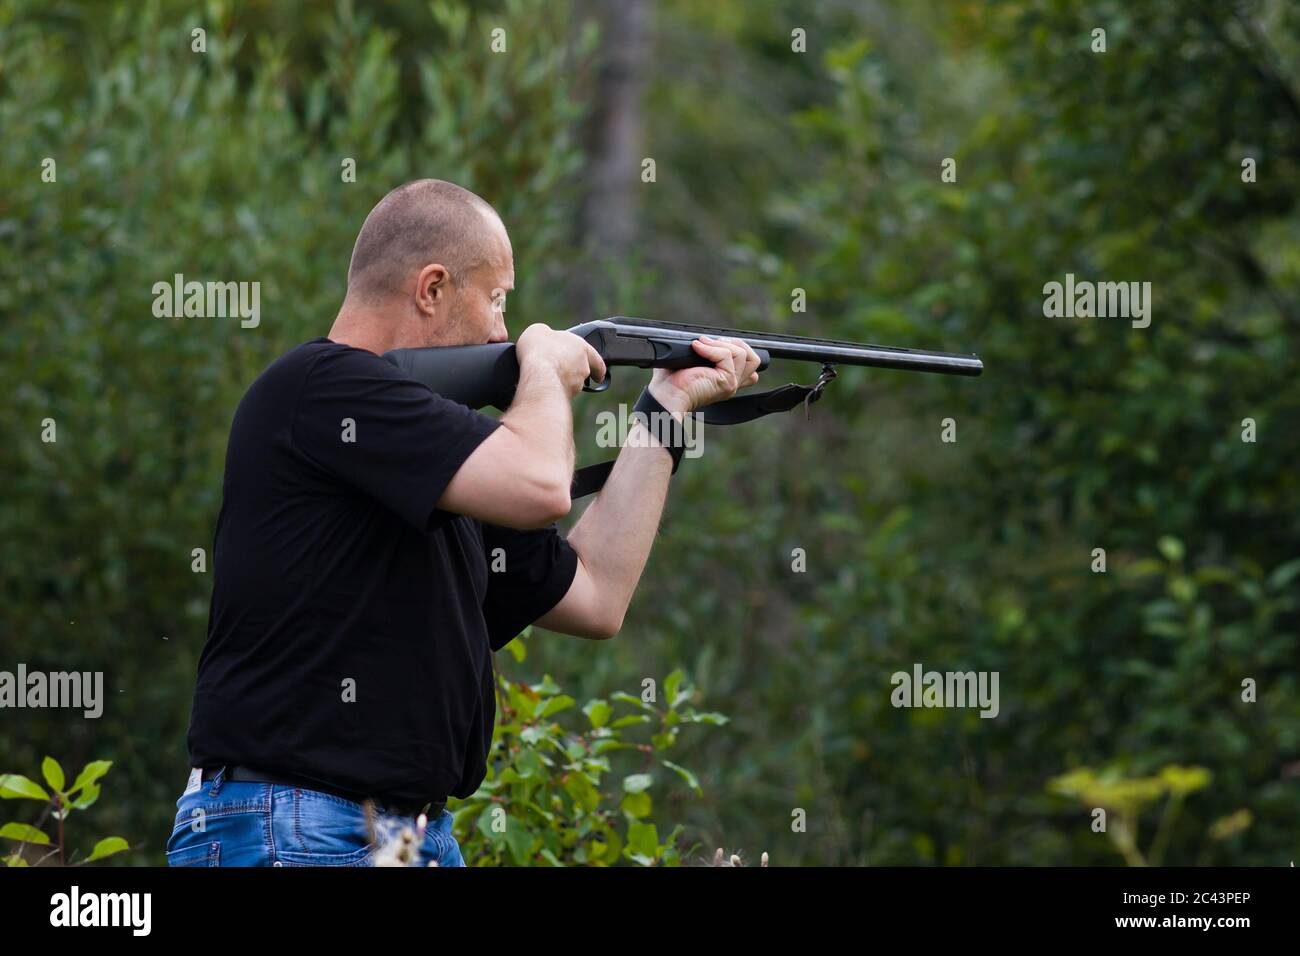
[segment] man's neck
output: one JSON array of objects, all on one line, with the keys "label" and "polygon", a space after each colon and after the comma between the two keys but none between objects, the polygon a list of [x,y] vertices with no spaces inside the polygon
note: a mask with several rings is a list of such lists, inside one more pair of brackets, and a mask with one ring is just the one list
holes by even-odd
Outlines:
[{"label": "man's neck", "polygon": [[361,306],[345,301],[328,334],[328,338],[334,342],[373,352],[380,355],[400,346],[403,337],[400,323],[393,322],[390,314],[385,314],[385,310],[375,307]]}]

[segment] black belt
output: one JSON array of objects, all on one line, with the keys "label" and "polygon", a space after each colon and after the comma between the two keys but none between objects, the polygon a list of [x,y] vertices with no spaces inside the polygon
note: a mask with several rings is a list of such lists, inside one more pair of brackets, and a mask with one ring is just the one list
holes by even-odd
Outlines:
[{"label": "black belt", "polygon": [[[447,801],[441,800],[416,804],[399,801],[384,800],[324,785],[316,781],[281,773],[272,773],[236,765],[226,765],[224,778],[229,781],[263,783],[324,792],[357,803],[372,802],[379,812],[411,817],[424,813],[431,819],[441,814]],[[202,780],[209,780],[215,777],[222,767],[203,768]]]}]

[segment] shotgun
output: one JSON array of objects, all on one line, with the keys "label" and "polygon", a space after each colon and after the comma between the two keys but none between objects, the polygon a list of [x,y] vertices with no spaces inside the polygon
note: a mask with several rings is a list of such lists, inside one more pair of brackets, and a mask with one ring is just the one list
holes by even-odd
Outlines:
[{"label": "shotgun", "polygon": [[[789,384],[765,392],[744,394],[705,407],[695,414],[708,424],[738,424],[803,404],[806,412],[836,375],[836,364],[969,376],[980,376],[984,366],[977,355],[939,352],[770,333],[727,329],[620,316],[580,324],[567,330],[584,338],[604,359],[608,373],[600,383],[585,382],[583,391],[599,393],[609,388],[615,367],[679,369],[713,364],[693,351],[691,342],[703,335],[744,340],[759,356],[761,372],[774,358],[821,363],[819,380],[810,386]],[[441,396],[476,409],[492,406],[504,411],[512,401],[519,374],[513,342],[392,350],[383,355],[407,376],[422,383]],[[599,490],[612,463],[580,468],[575,478],[574,498]]]}]

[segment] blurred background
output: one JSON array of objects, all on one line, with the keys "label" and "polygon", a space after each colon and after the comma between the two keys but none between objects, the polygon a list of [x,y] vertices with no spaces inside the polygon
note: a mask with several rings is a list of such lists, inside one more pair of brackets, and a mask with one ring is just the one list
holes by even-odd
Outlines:
[{"label": "blurred background", "polygon": [[[416,177],[451,179],[497,207],[515,244],[517,283],[506,316],[513,335],[535,320],[560,328],[612,313],[981,354],[988,370],[976,380],[846,368],[815,409],[708,433],[706,455],[675,476],[661,534],[622,634],[600,645],[535,631],[496,658],[507,682],[553,681],[579,703],[561,718],[584,727],[582,705],[682,671],[699,708],[728,717],[674,728],[670,761],[639,800],[641,751],[612,749],[601,798],[628,822],[674,831],[685,860],[720,846],[794,865],[1110,865],[1120,863],[1284,865],[1300,851],[1300,507],[1300,214],[1300,7],[1277,0],[1101,0],[730,2],[547,0],[196,3],[0,0],[0,420],[0,669],[104,671],[106,711],[95,721],[61,710],[0,711],[0,771],[38,778],[46,754],[69,770],[111,759],[102,794],[75,825],[131,843],[113,862],[159,865],[188,767],[184,742],[212,575],[191,571],[193,548],[211,549],[230,417],[244,389],[280,352],[327,331],[343,296],[350,248],[367,210],[392,187]],[[924,669],[1000,673],[1000,713],[891,707],[891,673]],[[153,317],[154,282],[187,279],[261,282],[261,323]],[[1043,285],[1065,278],[1152,283],[1152,321],[1043,317]],[[645,378],[624,372],[609,395],[574,400],[580,464],[609,457],[594,444],[595,414],[635,397]],[[32,801],[5,800],[0,820],[50,825]],[[765,384],[812,380],[814,366],[774,366]],[[529,848],[487,849],[475,861],[531,863]],[[57,420],[57,443],[41,441],[44,418]]]}]

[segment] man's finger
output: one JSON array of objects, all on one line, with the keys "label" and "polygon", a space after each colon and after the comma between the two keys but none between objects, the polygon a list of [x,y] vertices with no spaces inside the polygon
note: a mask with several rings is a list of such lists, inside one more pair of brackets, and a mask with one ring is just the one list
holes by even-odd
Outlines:
[{"label": "man's finger", "polygon": [[747,380],[749,374],[757,367],[758,361],[758,357],[752,348],[745,342],[741,340],[736,340],[740,350],[738,357],[738,365],[742,369],[741,378]]},{"label": "man's finger", "polygon": [[728,366],[733,366],[729,369],[734,373],[734,354],[731,348],[722,340],[716,340],[706,336],[694,339],[693,344],[697,346],[697,351],[710,360],[715,366],[724,372],[728,372]]},{"label": "man's finger", "polygon": [[733,338],[723,339],[733,351],[733,370],[735,375],[736,387],[747,381],[750,374],[757,366],[757,357],[748,344],[741,339]]},{"label": "man's finger", "polygon": [[734,339],[724,339],[719,340],[727,352],[727,356],[719,366],[724,369],[730,383],[739,383],[738,369],[744,364],[741,355],[741,351]]},{"label": "man's finger", "polygon": [[587,349],[589,362],[590,376],[594,382],[598,382],[603,381],[607,372],[606,364],[596,349],[588,343],[584,342]]},{"label": "man's finger", "polygon": [[720,358],[726,353],[730,351],[722,342],[707,336],[702,336],[695,339],[692,344],[697,347],[697,351],[704,353],[705,356],[715,360]]}]

